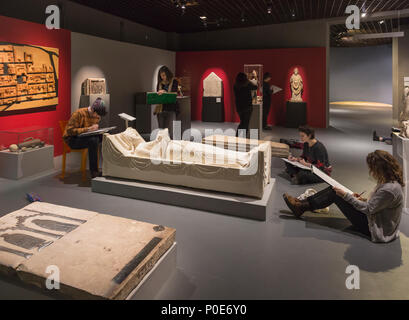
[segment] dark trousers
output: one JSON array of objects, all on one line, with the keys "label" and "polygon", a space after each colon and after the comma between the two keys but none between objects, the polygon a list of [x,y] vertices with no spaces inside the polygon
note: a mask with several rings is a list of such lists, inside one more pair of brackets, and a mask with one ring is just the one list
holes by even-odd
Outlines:
[{"label": "dark trousers", "polygon": [[335,203],[337,206],[348,220],[349,220],[356,230],[365,235],[369,237],[371,236],[368,225],[368,221],[367,216],[363,213],[357,210],[350,204],[336,194],[337,193],[330,187],[308,198],[307,199],[309,203],[312,210],[316,210],[325,208]]},{"label": "dark trousers", "polygon": [[177,120],[176,119],[176,113],[172,111],[163,111],[157,115],[159,129],[168,129],[170,138],[173,139],[173,121]]},{"label": "dark trousers", "polygon": [[240,119],[240,123],[237,129],[236,134],[237,137],[242,135],[239,130],[245,130],[245,135],[248,136],[249,136],[249,126],[250,120],[252,113],[252,109],[249,109],[249,110],[238,112]]},{"label": "dark trousers", "polygon": [[98,172],[98,155],[99,145],[102,140],[102,135],[93,135],[95,136],[82,137],[74,136],[67,139],[67,143],[70,148],[75,150],[78,149],[83,149],[88,148],[89,166],[91,172]]},{"label": "dark trousers", "polygon": [[271,106],[271,100],[265,100],[263,104],[263,128],[266,128],[268,124],[268,116],[270,112]]},{"label": "dark trousers", "polygon": [[286,172],[292,177],[296,177],[299,184],[302,185],[307,184],[322,183],[323,181],[311,171],[301,169],[301,168],[296,167],[289,163],[286,163]]}]

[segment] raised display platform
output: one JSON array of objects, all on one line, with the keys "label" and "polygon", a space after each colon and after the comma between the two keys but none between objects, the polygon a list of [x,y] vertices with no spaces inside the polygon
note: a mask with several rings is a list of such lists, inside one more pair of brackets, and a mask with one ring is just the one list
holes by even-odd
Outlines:
[{"label": "raised display platform", "polygon": [[307,103],[305,102],[293,102],[289,101],[287,102],[286,111],[286,120],[285,127],[290,128],[297,128],[299,127],[307,124]]},{"label": "raised display platform", "polygon": [[99,177],[92,180],[92,190],[93,192],[159,203],[200,210],[255,220],[262,221],[266,221],[267,215],[272,212],[272,195],[276,179],[272,179],[270,184],[266,187],[263,199],[258,199],[231,194],[224,193],[210,192],[194,189],[164,185],[106,177]]}]

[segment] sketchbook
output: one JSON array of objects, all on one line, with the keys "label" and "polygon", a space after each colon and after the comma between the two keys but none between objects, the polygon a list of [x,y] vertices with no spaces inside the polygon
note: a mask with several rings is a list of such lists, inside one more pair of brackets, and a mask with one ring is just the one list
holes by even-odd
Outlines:
[{"label": "sketchbook", "polygon": [[107,128],[103,128],[98,130],[86,132],[79,135],[79,137],[83,137],[95,135],[103,134],[113,130],[117,128],[115,127],[111,127]]},{"label": "sketchbook", "polygon": [[319,177],[324,181],[330,185],[330,186],[338,188],[346,192],[346,193],[353,194],[353,192],[335,180],[329,176],[319,169],[316,167],[314,165],[312,170],[315,175]]},{"label": "sketchbook", "polygon": [[312,169],[311,168],[304,165],[296,161],[291,161],[285,158],[282,158],[282,160],[292,165],[302,169],[305,170],[312,171]]}]

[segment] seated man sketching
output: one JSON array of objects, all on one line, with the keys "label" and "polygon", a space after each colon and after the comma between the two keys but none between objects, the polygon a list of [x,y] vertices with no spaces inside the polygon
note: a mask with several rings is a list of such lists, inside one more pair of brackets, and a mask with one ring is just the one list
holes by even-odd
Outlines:
[{"label": "seated man sketching", "polygon": [[[315,130],[307,126],[299,127],[300,138],[304,144],[303,148],[303,152],[300,158],[296,158],[290,155],[288,159],[294,162],[298,162],[307,167],[312,167],[312,164],[328,175],[331,175],[332,168],[329,161],[327,150],[323,144],[315,138]],[[301,185],[306,184],[319,183],[323,181],[311,171],[302,169],[286,162],[286,171],[290,176],[293,184]]]},{"label": "seated man sketching", "polygon": [[81,108],[73,113],[66,127],[63,137],[64,140],[71,149],[83,149],[88,148],[89,166],[92,178],[102,175],[101,174],[98,169],[98,151],[102,136],[98,135],[82,137],[80,135],[86,132],[95,131],[99,129],[99,123],[102,117],[106,115],[106,108],[104,102],[101,98],[97,98],[92,105],[87,108]]}]

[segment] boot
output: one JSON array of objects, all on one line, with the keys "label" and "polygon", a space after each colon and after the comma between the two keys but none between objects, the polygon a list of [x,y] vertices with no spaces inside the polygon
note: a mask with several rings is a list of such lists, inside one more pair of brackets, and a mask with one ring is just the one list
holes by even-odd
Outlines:
[{"label": "boot", "polygon": [[297,218],[299,218],[306,212],[311,210],[310,206],[308,201],[306,200],[301,201],[287,194],[284,194],[283,197],[288,207]]},{"label": "boot", "polygon": [[378,141],[379,143],[380,139],[379,141],[379,136],[378,136],[376,131],[373,131],[373,141]]}]

